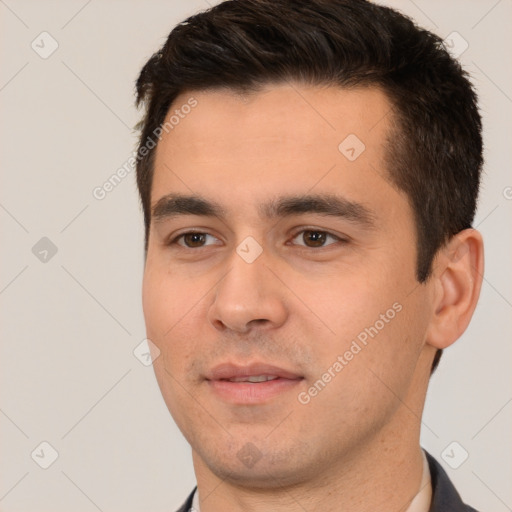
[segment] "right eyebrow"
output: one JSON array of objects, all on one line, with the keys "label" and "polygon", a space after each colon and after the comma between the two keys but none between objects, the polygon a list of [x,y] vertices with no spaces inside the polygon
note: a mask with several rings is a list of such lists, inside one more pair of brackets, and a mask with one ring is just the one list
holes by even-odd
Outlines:
[{"label": "right eyebrow", "polygon": [[222,219],[226,217],[226,212],[219,204],[196,195],[191,195],[169,194],[160,198],[152,208],[152,217],[156,222],[182,215],[191,215],[215,217]]}]

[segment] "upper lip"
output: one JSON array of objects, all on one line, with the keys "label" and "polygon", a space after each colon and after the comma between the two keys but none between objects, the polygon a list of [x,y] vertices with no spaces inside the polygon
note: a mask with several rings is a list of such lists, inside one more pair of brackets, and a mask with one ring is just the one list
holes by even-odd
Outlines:
[{"label": "upper lip", "polygon": [[255,363],[243,365],[239,365],[231,363],[223,363],[216,366],[206,375],[207,380],[214,380],[229,379],[239,377],[257,376],[262,375],[275,376],[287,379],[301,379],[303,376],[284,369],[280,367],[260,362],[255,362]]}]

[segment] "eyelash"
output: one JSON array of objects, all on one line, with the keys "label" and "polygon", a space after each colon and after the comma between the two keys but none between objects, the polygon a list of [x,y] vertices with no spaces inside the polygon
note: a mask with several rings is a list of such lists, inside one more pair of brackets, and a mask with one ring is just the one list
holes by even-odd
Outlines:
[{"label": "eyelash", "polygon": [[[178,241],[187,235],[196,234],[206,235],[209,236],[213,236],[206,232],[200,231],[187,231],[169,240],[169,242],[165,245],[172,246],[178,246],[183,249],[194,250],[200,250],[205,248],[209,246],[192,247],[188,247],[184,245],[179,244]],[[292,241],[300,235],[307,232],[324,234],[332,238],[337,242],[346,243],[349,241],[327,231],[313,228],[304,228],[299,231],[295,232],[291,239]],[[335,245],[333,243],[317,247],[309,247],[305,245],[298,245],[304,249],[323,249],[331,245]]]}]

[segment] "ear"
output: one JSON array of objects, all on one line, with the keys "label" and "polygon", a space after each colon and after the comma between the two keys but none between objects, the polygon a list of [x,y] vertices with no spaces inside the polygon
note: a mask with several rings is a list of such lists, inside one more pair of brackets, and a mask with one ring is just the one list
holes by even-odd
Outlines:
[{"label": "ear", "polygon": [[432,318],[427,330],[426,343],[436,348],[443,349],[454,343],[466,330],[477,304],[483,279],[484,263],[483,241],[480,233],[474,229],[466,229],[453,236],[450,240],[438,253],[434,262],[433,275],[429,278],[433,280],[434,298]]}]

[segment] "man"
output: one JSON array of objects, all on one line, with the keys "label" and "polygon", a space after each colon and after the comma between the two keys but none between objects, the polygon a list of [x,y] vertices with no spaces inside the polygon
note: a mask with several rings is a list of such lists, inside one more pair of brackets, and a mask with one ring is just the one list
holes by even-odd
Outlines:
[{"label": "man", "polygon": [[483,270],[482,236],[472,227],[482,164],[481,123],[474,92],[464,72],[445,50],[440,39],[391,9],[360,0],[232,0],[220,4],[181,23],[145,65],[137,81],[137,102],[147,107],[141,126],[137,178],[146,225],[143,307],[158,383],[170,412],[192,448],[197,485],[180,510],[223,511],[468,511],[440,465],[419,446],[421,418],[429,379],[443,350],[457,340],[467,327],[479,298]]}]

